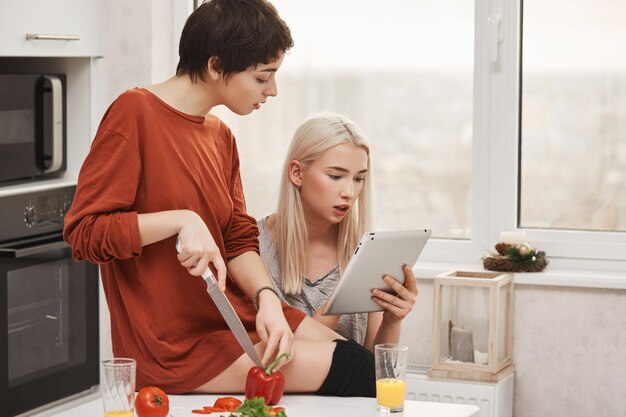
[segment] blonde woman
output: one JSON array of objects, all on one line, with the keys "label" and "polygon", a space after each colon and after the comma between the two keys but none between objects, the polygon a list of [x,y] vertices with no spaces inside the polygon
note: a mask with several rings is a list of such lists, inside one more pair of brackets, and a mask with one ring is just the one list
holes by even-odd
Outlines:
[{"label": "blonde woman", "polygon": [[282,175],[277,212],[259,221],[261,255],[280,294],[287,303],[305,312],[346,338],[354,340],[371,350],[375,344],[399,342],[401,320],[413,309],[417,294],[415,278],[409,266],[404,266],[405,279],[403,285],[388,276],[383,278],[397,294],[393,295],[373,289],[372,299],[384,308],[384,312],[362,313],[337,316],[322,316],[323,307],[336,285],[363,232],[371,227],[372,186],[369,144],[360,128],[344,115],[325,113],[312,116],[297,128],[286,158]]}]

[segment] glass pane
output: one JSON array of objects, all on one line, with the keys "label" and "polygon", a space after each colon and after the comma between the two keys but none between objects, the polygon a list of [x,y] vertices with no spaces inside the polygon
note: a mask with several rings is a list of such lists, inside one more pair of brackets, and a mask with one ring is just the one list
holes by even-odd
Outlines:
[{"label": "glass pane", "polygon": [[327,111],[343,113],[361,126],[367,134],[373,149],[374,179],[378,195],[379,215],[378,228],[388,229],[432,228],[437,237],[469,238],[472,128],[474,2],[455,0],[393,0],[384,3],[360,0],[330,1],[276,0],[272,2],[291,28],[295,44],[277,75],[279,95],[268,102],[260,112],[241,119],[222,110],[218,113],[236,133],[241,159],[241,167],[249,212],[256,217],[265,216],[275,210],[282,161],[296,126],[313,112]]},{"label": "glass pane", "polygon": [[87,353],[85,311],[85,275],[82,271],[83,265],[72,262],[68,256],[69,250],[59,250],[22,258],[16,258],[6,275],[7,279],[7,323],[8,387],[15,387],[75,366],[85,363]]},{"label": "glass pane", "polygon": [[520,227],[614,231],[626,231],[626,55],[622,52],[626,43],[626,2],[619,0],[525,0],[523,14],[521,153]]},{"label": "glass pane", "polygon": [[440,326],[441,338],[440,357],[444,363],[459,363],[457,361],[481,365],[487,365],[489,349],[489,297],[490,291],[488,287],[478,286],[448,285],[442,284],[442,305]]},{"label": "glass pane", "polygon": [[27,375],[40,376],[48,373],[49,369],[68,362],[70,357],[69,342],[69,334],[63,331],[69,316],[68,312],[69,290],[66,260],[35,265],[11,271],[7,274],[8,288],[8,328],[9,386],[19,378],[21,383],[25,382],[23,377]]}]

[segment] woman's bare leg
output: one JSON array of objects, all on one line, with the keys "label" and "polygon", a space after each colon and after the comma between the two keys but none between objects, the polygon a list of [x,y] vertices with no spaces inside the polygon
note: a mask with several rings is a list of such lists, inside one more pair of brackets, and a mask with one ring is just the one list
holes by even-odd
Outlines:
[{"label": "woman's bare leg", "polygon": [[[294,333],[295,339],[295,354],[290,363],[281,368],[280,372],[285,376],[286,384],[285,392],[312,392],[317,391],[324,381],[330,368],[336,344],[333,340],[343,338],[330,329],[309,317],[305,318]],[[210,381],[197,388],[192,392],[205,393],[243,393],[248,372],[251,367],[255,366],[251,359],[244,353],[229,367]],[[265,347],[261,341],[255,347],[261,356]]]},{"label": "woman's bare leg", "polygon": [[301,323],[296,330],[294,334],[296,340],[321,341],[332,341],[338,339],[345,339],[344,337],[317,321],[307,316]]}]

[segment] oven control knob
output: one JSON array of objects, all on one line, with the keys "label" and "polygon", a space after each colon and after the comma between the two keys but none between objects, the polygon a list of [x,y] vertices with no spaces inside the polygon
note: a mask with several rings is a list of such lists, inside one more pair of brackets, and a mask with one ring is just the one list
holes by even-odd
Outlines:
[{"label": "oven control knob", "polygon": [[27,227],[29,227],[29,228],[33,226],[36,220],[35,207],[30,203],[26,206],[24,214],[24,221]]}]

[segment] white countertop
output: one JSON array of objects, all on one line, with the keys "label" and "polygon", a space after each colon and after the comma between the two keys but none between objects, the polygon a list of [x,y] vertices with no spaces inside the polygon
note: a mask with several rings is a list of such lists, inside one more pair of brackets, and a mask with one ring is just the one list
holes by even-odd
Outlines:
[{"label": "white countertop", "polygon": [[[378,417],[384,415],[377,412],[375,398],[349,397],[345,398],[337,397],[326,397],[307,395],[285,395],[278,406],[283,406],[288,417],[344,417],[348,416],[371,417]],[[398,417],[470,417],[478,414],[479,408],[473,405],[413,401],[407,400],[405,404],[405,411],[401,413],[395,413],[391,416]],[[211,406],[220,395],[170,395],[170,417],[196,417],[200,415],[192,413],[192,409],[200,409],[204,406]],[[102,400],[98,399],[54,415],[54,417],[98,417],[103,415]],[[227,415],[230,413],[214,413],[209,416]],[[235,395],[239,399],[243,399],[243,395]]]}]

